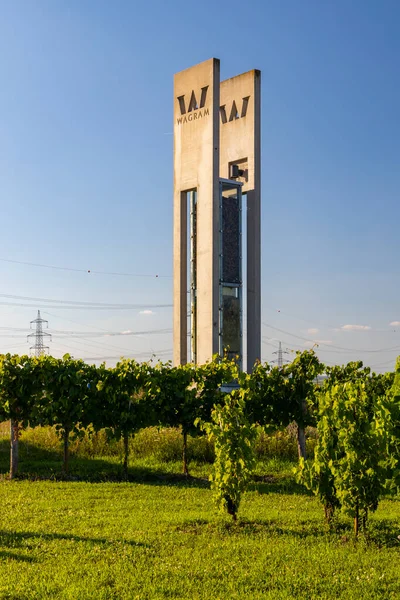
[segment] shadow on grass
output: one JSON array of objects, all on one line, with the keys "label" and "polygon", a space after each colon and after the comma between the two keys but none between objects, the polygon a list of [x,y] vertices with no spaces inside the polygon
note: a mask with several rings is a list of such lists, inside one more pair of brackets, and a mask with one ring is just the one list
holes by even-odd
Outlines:
[{"label": "shadow on grass", "polygon": [[111,545],[122,542],[128,545],[136,547],[149,547],[151,545],[126,539],[120,540],[115,540],[103,538],[98,538],[76,535],[72,534],[56,533],[28,532],[18,532],[14,531],[0,530],[0,545],[4,547],[13,547],[21,545],[23,541],[28,539],[49,540],[56,540],[80,542],[86,542],[94,544],[107,545]]},{"label": "shadow on grass", "polygon": [[254,477],[249,487],[249,491],[258,491],[259,494],[269,494],[274,493],[274,494],[297,495],[306,495],[310,496],[314,495],[303,486],[295,481],[294,476],[283,474],[278,476],[270,475]]},{"label": "shadow on grass", "polygon": [[288,537],[293,539],[306,540],[311,538],[320,539],[330,536],[331,540],[336,540],[337,544],[341,546],[349,545],[355,547],[359,545],[380,547],[400,547],[400,541],[397,536],[398,526],[397,521],[376,521],[365,534],[361,534],[357,540],[352,531],[351,523],[335,522],[332,527],[328,527],[322,520],[319,522],[299,521],[297,527],[288,527],[282,526],[282,522],[274,519],[264,519],[248,520],[239,518],[237,522],[225,520],[217,522],[201,519],[187,520],[173,528],[180,533],[193,535],[206,534],[245,536],[267,535],[277,537]]},{"label": "shadow on grass", "polygon": [[[16,479],[34,481],[38,480],[101,483],[105,482],[114,483],[127,482],[161,486],[178,486],[188,488],[198,488],[207,489],[211,486],[207,477],[186,476],[180,473],[167,471],[163,463],[130,465],[126,476],[120,462],[114,457],[107,458],[95,457],[81,457],[70,454],[69,473],[65,474],[62,469],[62,455],[61,450],[44,448],[35,446],[21,439],[20,444],[20,450],[19,471]],[[292,475],[288,473],[279,474],[255,475],[249,487],[249,491],[256,491],[261,494],[295,494],[310,495],[301,485],[296,483]],[[7,479],[9,470],[9,441],[0,439],[0,479]]]},{"label": "shadow on grass", "polygon": [[300,522],[298,528],[286,527],[282,527],[282,522],[272,519],[259,519],[252,521],[239,519],[237,523],[224,523],[223,527],[226,531],[235,532],[235,530],[239,533],[246,535],[253,535],[265,533],[272,534],[276,536],[288,536],[299,539],[304,539],[312,537],[317,538],[323,537],[328,533],[322,524],[317,524],[309,522]]},{"label": "shadow on grass", "polygon": [[374,520],[369,521],[365,535],[365,539],[367,543],[374,543],[378,548],[385,547],[395,547],[400,548],[400,529],[398,521],[388,519],[384,520]]},{"label": "shadow on grass", "polygon": [[185,521],[174,528],[177,532],[192,534],[209,533],[220,534],[252,536],[266,534],[276,536],[289,536],[295,538],[304,539],[312,537],[317,538],[325,536],[327,532],[321,524],[316,524],[308,522],[300,523],[298,529],[287,527],[282,527],[282,523],[273,519],[257,519],[252,521],[239,518],[237,522],[225,520],[217,522],[200,519]]},{"label": "shadow on grass", "polygon": [[33,557],[29,556],[27,556],[15,553],[16,552],[11,552],[0,550],[0,560],[13,560],[21,562],[30,562],[28,563],[38,562]]},{"label": "shadow on grass", "polygon": [[[63,473],[62,466],[61,451],[51,450],[31,446],[20,441],[20,449],[19,468],[16,479],[34,481],[57,481],[102,483],[107,482],[111,483],[132,482],[162,486],[173,485],[187,487],[209,488],[208,478],[188,476],[163,470],[162,463],[160,465],[130,466],[126,475],[121,464],[112,459],[92,457],[88,458],[78,457],[71,454],[68,473]],[[3,440],[0,443],[0,479],[7,479],[9,471],[9,443]]]}]

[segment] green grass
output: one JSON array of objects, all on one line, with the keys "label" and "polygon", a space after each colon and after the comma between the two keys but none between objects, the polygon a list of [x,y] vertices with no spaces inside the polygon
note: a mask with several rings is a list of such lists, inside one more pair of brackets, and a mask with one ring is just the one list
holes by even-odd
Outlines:
[{"label": "green grass", "polygon": [[[78,451],[71,463],[71,481],[60,481],[60,451],[48,444],[38,446],[32,444],[21,451],[21,478],[14,481],[0,480],[0,598],[18,600],[55,599],[70,600],[197,598],[210,600],[239,598],[264,599],[395,599],[400,598],[399,566],[400,562],[400,498],[385,499],[370,520],[368,534],[355,541],[349,520],[339,518],[333,531],[328,531],[323,522],[323,512],[317,500],[294,483],[291,471],[294,463],[282,457],[260,460],[251,489],[243,497],[237,525],[215,511],[207,479],[211,464],[203,461],[192,461],[192,478],[186,479],[180,475],[181,463],[173,460],[163,461],[150,451],[132,456],[128,482],[112,481],[122,476],[119,454],[89,458]],[[4,446],[0,454],[0,473],[7,471],[7,457]]]},{"label": "green grass", "polygon": [[150,483],[108,483],[21,481],[0,483],[2,502],[0,526],[0,597],[20,600],[54,598],[66,599],[157,598],[325,598],[368,599],[400,597],[399,567],[400,545],[397,539],[400,502],[395,500],[384,500],[377,515],[371,518],[369,538],[356,541],[341,522],[334,533],[327,532],[322,521],[322,511],[315,499],[306,495],[269,492],[267,483],[244,495],[237,526],[214,512],[209,491],[202,480],[174,483],[155,479]]},{"label": "green grass", "polygon": [[[71,462],[71,469],[84,478],[103,480],[114,473],[114,477],[120,478],[120,464],[123,459],[123,445],[121,440],[110,439],[103,429],[99,432],[87,434],[80,438],[71,436],[70,444]],[[62,444],[53,427],[39,427],[22,431],[20,445],[20,472],[29,478],[55,476],[60,473],[62,456]],[[151,458],[161,463],[177,462],[182,458],[182,436],[179,430],[172,428],[161,428],[151,427],[142,430],[130,438],[129,446],[132,460],[136,464],[138,460]],[[268,435],[260,431],[257,438],[255,447],[256,455],[259,461],[277,460],[286,463],[297,459],[297,445],[294,434],[285,429]],[[204,436],[192,437],[188,435],[188,458],[199,463],[212,463],[214,459],[214,445]],[[9,423],[0,423],[0,473],[6,473],[9,468]],[[312,454],[315,443],[315,431],[310,429],[307,444],[308,453]]]}]

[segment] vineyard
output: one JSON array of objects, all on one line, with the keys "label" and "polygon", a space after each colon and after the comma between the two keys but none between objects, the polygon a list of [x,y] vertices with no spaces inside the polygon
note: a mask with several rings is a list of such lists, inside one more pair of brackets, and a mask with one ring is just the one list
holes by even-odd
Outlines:
[{"label": "vineyard", "polygon": [[[18,473],[18,452],[21,429],[27,426],[55,426],[63,445],[63,473],[69,473],[70,438],[106,429],[112,437],[123,440],[123,473],[128,474],[129,440],[140,430],[154,426],[179,428],[182,434],[182,455],[183,475],[189,476],[187,443],[188,435],[207,435],[216,453],[211,481],[216,503],[236,520],[242,493],[251,477],[255,462],[254,443],[258,429],[281,429],[294,422],[296,426],[299,457],[298,480],[319,497],[323,505],[327,522],[332,520],[337,508],[354,518],[354,529],[357,536],[361,525],[365,529],[369,512],[375,511],[384,492],[396,492],[400,484],[400,371],[377,376],[359,363],[350,363],[343,367],[324,367],[312,350],[298,353],[293,362],[281,368],[258,364],[251,374],[239,372],[234,361],[217,358],[202,366],[138,363],[133,360],[122,360],[114,368],[96,367],[66,355],[61,360],[50,357],[33,358],[15,355],[3,355],[0,361],[0,418],[11,422],[10,479]],[[305,430],[306,426],[315,426],[317,433],[317,441],[313,457],[307,461]],[[319,387],[315,378],[324,371],[329,375],[323,385]],[[229,385],[234,388],[226,394]]]},{"label": "vineyard", "polygon": [[[124,359],[113,368],[97,367],[64,355],[63,359],[4,355],[0,357],[0,421],[11,423],[1,428],[0,451],[3,505],[0,533],[0,557],[25,562],[21,577],[1,578],[0,597],[9,598],[143,598],[236,597],[329,598],[334,597],[397,598],[400,591],[396,574],[399,555],[400,417],[400,363],[393,372],[377,375],[357,361],[341,367],[325,367],[312,351],[304,351],[281,368],[259,363],[251,374],[238,372],[235,362],[217,358],[202,366],[141,363]],[[29,561],[42,561],[41,575],[35,574]],[[63,556],[63,567],[51,558],[52,551]],[[385,557],[385,569],[377,569],[377,556]],[[81,580],[86,580],[87,594],[82,591]],[[6,461],[11,443],[9,474]],[[326,373],[323,383],[318,383],[319,374]]]}]

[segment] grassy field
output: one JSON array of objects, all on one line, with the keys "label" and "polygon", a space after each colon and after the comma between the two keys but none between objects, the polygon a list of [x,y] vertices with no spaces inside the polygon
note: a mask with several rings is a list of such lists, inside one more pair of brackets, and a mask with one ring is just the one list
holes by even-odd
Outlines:
[{"label": "grassy field", "polygon": [[[281,458],[260,461],[252,488],[243,498],[237,525],[215,512],[207,480],[210,464],[197,461],[192,463],[192,477],[187,480],[179,476],[180,462],[162,461],[156,456],[133,456],[128,482],[110,481],[119,468],[119,456],[91,458],[76,456],[72,464],[72,481],[60,481],[57,474],[60,468],[58,451],[30,446],[29,452],[22,450],[21,479],[11,482],[4,478],[0,483],[1,504],[0,521],[0,598],[18,600],[55,598],[77,600],[178,598],[227,599],[235,598],[312,599],[400,599],[400,498],[385,499],[371,519],[368,535],[354,541],[350,522],[340,518],[331,533],[324,527],[322,510],[317,501],[294,483],[291,473],[293,463]],[[0,473],[8,469],[3,446],[0,455]],[[96,482],[100,471],[104,482]]]}]

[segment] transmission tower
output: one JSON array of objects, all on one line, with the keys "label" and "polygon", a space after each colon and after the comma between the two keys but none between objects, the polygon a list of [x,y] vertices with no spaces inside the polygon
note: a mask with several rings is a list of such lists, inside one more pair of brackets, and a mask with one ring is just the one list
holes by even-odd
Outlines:
[{"label": "transmission tower", "polygon": [[288,350],[282,350],[282,345],[280,341],[279,343],[279,347],[277,351],[276,351],[272,353],[277,355],[277,360],[271,361],[277,363],[278,368],[282,368],[284,361],[287,362],[283,357],[284,354],[288,354],[290,353],[286,351]]},{"label": "transmission tower", "polygon": [[40,311],[38,309],[37,318],[31,321],[30,324],[32,330],[32,323],[36,325],[35,331],[27,336],[27,339],[29,342],[31,337],[34,341],[34,345],[30,347],[30,351],[34,351],[34,356],[40,357],[46,354],[49,350],[49,346],[44,346],[44,339],[49,339],[51,342],[51,334],[42,331],[44,322],[48,328],[48,321],[41,318]]}]

